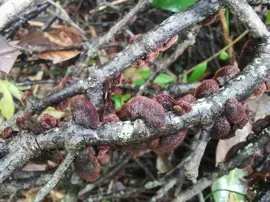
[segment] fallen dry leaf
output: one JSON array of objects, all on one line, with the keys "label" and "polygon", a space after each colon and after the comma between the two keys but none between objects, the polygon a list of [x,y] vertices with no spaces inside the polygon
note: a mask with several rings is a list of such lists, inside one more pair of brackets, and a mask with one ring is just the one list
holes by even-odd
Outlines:
[{"label": "fallen dry leaf", "polygon": [[32,202],[35,198],[40,189],[41,188],[33,188],[31,189],[26,191],[22,191],[22,193],[26,198],[28,202]]},{"label": "fallen dry leaf", "polygon": [[6,73],[10,73],[9,72],[16,60],[18,55],[19,55],[19,51],[15,48],[9,45],[9,44],[5,39],[5,38],[0,35],[0,70]]},{"label": "fallen dry leaf", "polygon": [[[82,42],[82,39],[80,35],[77,31],[72,28],[68,27],[63,27],[56,30],[48,32],[34,31],[31,32],[23,38],[20,41],[19,45],[22,46],[28,46],[31,50],[31,46],[45,46],[50,48],[53,47],[60,47],[58,46],[64,47],[78,45]],[[51,60],[54,62],[52,63],[57,63],[65,61],[69,59],[73,58],[79,54],[80,54],[80,51],[74,50],[64,50],[62,51],[51,51],[39,53],[34,53],[31,59],[40,59],[38,58],[44,59]]]}]

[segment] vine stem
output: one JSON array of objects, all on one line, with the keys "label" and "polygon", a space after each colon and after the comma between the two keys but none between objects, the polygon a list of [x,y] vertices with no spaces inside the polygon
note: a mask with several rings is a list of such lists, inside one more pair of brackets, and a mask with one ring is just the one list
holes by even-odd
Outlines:
[{"label": "vine stem", "polygon": [[190,73],[195,69],[197,68],[197,66],[210,61],[216,57],[220,55],[219,54],[225,51],[231,47],[239,41],[245,36],[248,34],[248,30],[246,30],[233,41],[226,46],[222,49],[210,57],[198,64],[194,66],[185,72],[183,74],[179,75],[179,79],[181,79],[185,76]]}]

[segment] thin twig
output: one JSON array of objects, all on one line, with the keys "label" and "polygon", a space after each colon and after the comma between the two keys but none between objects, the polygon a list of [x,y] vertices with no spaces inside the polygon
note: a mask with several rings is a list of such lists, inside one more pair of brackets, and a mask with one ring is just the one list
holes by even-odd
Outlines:
[{"label": "thin twig", "polygon": [[190,158],[188,163],[186,163],[184,167],[185,169],[185,173],[188,179],[193,180],[194,180],[198,177],[199,169],[200,164],[204,153],[207,145],[211,138],[211,127],[207,127],[202,129],[201,136],[200,140],[197,145],[196,148],[189,158]]},{"label": "thin twig", "polygon": [[184,202],[190,199],[208,187],[216,180],[220,177],[224,175],[239,165],[239,164],[252,155],[259,149],[263,148],[267,145],[270,140],[270,129],[269,127],[265,129],[257,136],[260,137],[255,140],[255,141],[248,144],[242,149],[238,151],[236,156],[228,161],[223,163],[220,163],[215,171],[205,177],[201,178],[196,184],[185,191],[179,194],[172,202]]},{"label": "thin twig", "polygon": [[163,62],[162,63],[157,65],[157,70],[146,80],[145,84],[141,86],[137,94],[138,95],[142,95],[144,91],[148,88],[149,84],[150,86],[154,80],[158,75],[160,72],[164,71],[174,62],[179,58],[188,47],[193,45],[195,43],[195,39],[197,34],[200,27],[199,26],[195,26],[192,30],[185,35],[186,36],[180,39],[184,41],[182,41],[177,45],[176,49],[173,54],[169,57]]},{"label": "thin twig", "polygon": [[38,202],[42,201],[45,196],[56,186],[59,181],[63,176],[64,172],[68,169],[77,154],[78,153],[74,151],[67,153],[67,154],[64,160],[60,165],[53,175],[49,182],[43,187],[40,190],[34,200],[34,202]]}]

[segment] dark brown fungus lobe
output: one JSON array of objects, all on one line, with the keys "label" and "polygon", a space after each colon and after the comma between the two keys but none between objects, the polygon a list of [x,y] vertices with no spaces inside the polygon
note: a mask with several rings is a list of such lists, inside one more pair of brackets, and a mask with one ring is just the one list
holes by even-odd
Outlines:
[{"label": "dark brown fungus lobe", "polygon": [[191,104],[189,102],[182,100],[178,101],[177,101],[176,105],[174,107],[174,111],[180,115],[182,115],[191,111],[192,109]]},{"label": "dark brown fungus lobe", "polygon": [[270,74],[268,74],[266,78],[265,84],[266,86],[266,92],[269,92],[270,90]]},{"label": "dark brown fungus lobe", "polygon": [[[254,168],[258,167],[262,162],[264,157],[264,150],[262,149],[258,149],[253,155],[248,157],[241,162],[238,163],[240,164],[236,167],[242,169],[248,166],[252,166],[250,167]],[[248,143],[249,142],[240,142],[230,148],[225,157],[225,161],[228,161],[237,155],[237,152],[245,147]]]},{"label": "dark brown fungus lobe", "polygon": [[153,150],[157,148],[159,144],[159,138],[155,138],[157,139],[150,140],[147,144],[147,149]]},{"label": "dark brown fungus lobe", "polygon": [[44,130],[48,130],[59,126],[59,119],[56,118],[48,114],[45,114],[41,116],[39,122],[41,126]]},{"label": "dark brown fungus lobe", "polygon": [[189,94],[186,95],[176,101],[175,106],[173,108],[176,113],[180,115],[182,115],[191,111],[192,110],[191,103],[193,103],[197,100],[196,99],[193,95]]},{"label": "dark brown fungus lobe", "polygon": [[215,80],[222,86],[226,84],[231,79],[237,75],[240,71],[240,69],[238,67],[229,65],[224,67],[223,67],[218,70],[215,74],[213,78]]},{"label": "dark brown fungus lobe", "polygon": [[254,57],[257,52],[258,48],[257,47],[258,41],[254,39],[250,38],[252,39],[247,40],[244,45],[242,51],[240,55],[240,60],[239,58],[238,66],[240,70],[243,70],[246,65],[249,64]]},{"label": "dark brown fungus lobe", "polygon": [[207,17],[205,20],[203,20],[201,24],[203,25],[201,26],[206,26],[210,25],[215,22],[217,15],[215,15]]},{"label": "dark brown fungus lobe", "polygon": [[[248,183],[246,184],[250,187],[253,187],[257,185],[255,184],[260,184],[265,182],[269,180],[270,180],[270,173],[254,173],[249,179]],[[267,201],[266,199],[265,201]]]},{"label": "dark brown fungus lobe", "polygon": [[160,95],[155,96],[153,99],[157,101],[159,103],[164,107],[165,111],[171,111],[173,110],[173,106],[174,106],[176,102],[175,99],[168,95],[164,94],[160,94]]},{"label": "dark brown fungus lobe", "polygon": [[248,122],[251,118],[253,113],[253,112],[252,110],[246,102],[244,102],[243,105],[245,109],[245,114],[242,120],[240,121],[236,124],[237,128],[242,129]]},{"label": "dark brown fungus lobe", "polygon": [[99,125],[99,116],[97,111],[94,105],[88,100],[84,98],[77,96],[72,99],[71,108],[73,120],[74,121],[78,124],[81,125],[86,128],[90,128],[94,129],[98,127]]},{"label": "dark brown fungus lobe", "polygon": [[109,150],[111,147],[112,146],[107,145],[103,145],[98,147],[98,152],[97,157],[98,159],[102,159]]},{"label": "dark brown fungus lobe", "polygon": [[112,113],[110,114],[105,116],[104,118],[104,122],[119,122],[120,120],[118,116],[116,114]]},{"label": "dark brown fungus lobe", "polygon": [[174,36],[166,42],[164,43],[160,46],[158,48],[159,51],[165,51],[166,50],[178,40],[178,35],[176,35]]},{"label": "dark brown fungus lobe", "polygon": [[36,134],[44,131],[37,120],[31,113],[27,111],[16,119],[16,125],[17,125],[19,129],[31,131],[31,132],[36,133]]},{"label": "dark brown fungus lobe", "polygon": [[181,145],[184,140],[185,137],[187,133],[187,129],[182,129],[184,130],[180,130],[178,133],[171,135],[163,137],[160,138],[158,147],[155,149],[154,150],[156,153],[163,154],[169,153],[177,148]]},{"label": "dark brown fungus lobe", "polygon": [[249,133],[247,137],[246,136],[246,141],[249,143],[251,141],[255,138],[256,138],[256,134],[252,133]]},{"label": "dark brown fungus lobe", "polygon": [[154,60],[158,57],[159,53],[159,50],[157,49],[154,50],[146,54],[144,61],[147,62],[153,61]]},{"label": "dark brown fungus lobe", "polygon": [[213,126],[211,133],[211,137],[214,139],[226,139],[230,137],[232,135],[229,135],[231,128],[231,126],[229,122],[225,116],[221,116],[217,118]]},{"label": "dark brown fungus lobe", "polygon": [[247,145],[247,142],[243,141],[244,142],[240,142],[231,147],[228,151],[225,157],[225,161],[227,161],[234,157],[235,156],[236,156],[238,151],[243,148]]},{"label": "dark brown fungus lobe", "polygon": [[165,113],[164,109],[161,104],[160,104],[155,100],[142,96],[138,96],[129,100],[128,103],[124,104],[121,108],[121,109],[116,111],[116,113],[121,120],[128,120],[143,119],[146,123],[153,127],[158,127],[158,128],[162,127],[165,123]]},{"label": "dark brown fungus lobe", "polygon": [[137,156],[138,156],[142,155],[142,151],[146,149],[147,147],[147,143],[133,143],[135,144],[131,144],[122,146],[122,150],[129,152]]},{"label": "dark brown fungus lobe", "polygon": [[86,149],[79,153],[77,157],[75,158],[74,163],[75,171],[78,176],[87,181],[93,181],[99,178],[100,171],[101,169],[98,159],[95,155],[95,153],[91,146],[86,148]]},{"label": "dark brown fungus lobe", "polygon": [[263,94],[267,89],[266,84],[265,83],[261,83],[253,92],[251,96],[250,95],[249,99],[254,99],[261,96],[262,94],[263,96]]},{"label": "dark brown fungus lobe", "polygon": [[219,91],[219,85],[215,80],[211,79],[207,80],[205,80],[195,89],[194,96],[198,99],[205,97],[206,97],[215,93]]},{"label": "dark brown fungus lobe", "polygon": [[231,123],[237,123],[245,118],[246,114],[246,109],[244,105],[236,99],[234,98],[230,98],[232,99],[228,99],[225,105],[225,111],[224,113],[226,117],[230,122]]},{"label": "dark brown fungus lobe", "polygon": [[270,126],[270,121],[265,118],[263,119],[259,119],[254,123],[252,127],[252,131],[256,134],[258,134],[262,132],[265,128]]},{"label": "dark brown fungus lobe", "polygon": [[179,99],[177,100],[180,101],[182,100],[187,102],[191,104],[195,102],[196,100],[196,98],[191,94],[187,94],[185,95]]},{"label": "dark brown fungus lobe", "polygon": [[[56,92],[65,87],[69,85],[78,81],[80,79],[76,78],[68,77],[64,77],[61,81],[59,85],[56,86],[53,90],[53,92]],[[69,105],[72,98],[67,98],[69,99],[64,100],[57,104],[58,105],[52,106],[57,110],[62,111],[66,109]]]}]

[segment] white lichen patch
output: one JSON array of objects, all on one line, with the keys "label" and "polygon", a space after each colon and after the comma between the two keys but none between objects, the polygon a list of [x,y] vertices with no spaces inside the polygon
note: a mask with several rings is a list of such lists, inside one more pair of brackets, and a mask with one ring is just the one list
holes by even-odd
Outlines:
[{"label": "white lichen patch", "polygon": [[119,134],[118,135],[119,139],[121,139],[125,141],[129,139],[130,139],[132,132],[133,134],[134,128],[130,121],[126,121],[124,122],[123,122],[121,130]]}]

